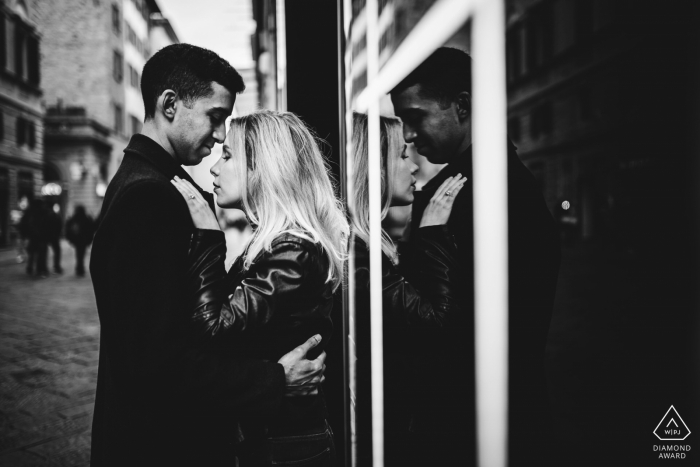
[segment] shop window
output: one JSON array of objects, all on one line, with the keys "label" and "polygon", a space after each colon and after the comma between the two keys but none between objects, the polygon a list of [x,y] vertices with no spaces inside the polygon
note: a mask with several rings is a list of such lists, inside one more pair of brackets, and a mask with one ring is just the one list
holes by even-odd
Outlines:
[{"label": "shop window", "polygon": [[113,54],[113,75],[114,79],[117,83],[121,83],[123,80],[123,57],[121,53],[115,50]]}]

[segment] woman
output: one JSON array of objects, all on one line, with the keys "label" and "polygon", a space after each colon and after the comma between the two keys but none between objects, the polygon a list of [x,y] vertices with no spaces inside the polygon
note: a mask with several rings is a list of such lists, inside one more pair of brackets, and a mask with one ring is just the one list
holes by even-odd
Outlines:
[{"label": "woman", "polygon": [[[224,268],[225,242],[214,214],[199,193],[185,181],[177,179],[172,182],[186,199],[196,228],[190,252],[192,262],[190,287],[194,298],[192,322],[198,339],[214,340],[245,356],[274,361],[315,334],[322,335],[321,344],[314,349],[319,353],[328,342],[332,329],[330,318],[333,291],[341,284],[349,228],[340,204],[336,198],[328,170],[315,139],[299,118],[290,113],[261,111],[232,120],[220,160],[211,168],[219,207],[242,209],[255,231],[246,249],[226,274]],[[240,466],[285,465],[332,465],[335,454],[332,433],[326,421],[327,414],[323,395],[320,391],[315,395],[286,398],[274,420],[241,420],[242,442],[238,450]]]},{"label": "woman", "polygon": [[[421,346],[426,333],[435,333],[463,315],[455,289],[462,269],[456,260],[456,246],[446,225],[456,196],[467,181],[459,174],[446,180],[431,200],[423,215],[412,252],[416,264],[420,264],[420,281],[408,281],[399,267],[399,257],[395,244],[386,232],[382,231],[382,254],[384,337],[384,397],[385,455],[386,465],[412,465],[411,446],[408,436],[416,401],[428,393],[418,382],[427,380],[429,386],[432,381],[430,374],[416,374],[417,360],[426,356]],[[352,226],[355,257],[357,345],[357,369],[358,403],[357,424],[359,465],[369,464],[371,452],[371,414],[369,410],[371,373],[369,300],[369,256],[367,248],[369,229],[367,116],[355,113],[353,117],[353,179],[355,194],[352,210]],[[386,216],[390,207],[411,205],[416,181],[413,175],[419,168],[407,157],[400,120],[381,116],[382,218]]]}]

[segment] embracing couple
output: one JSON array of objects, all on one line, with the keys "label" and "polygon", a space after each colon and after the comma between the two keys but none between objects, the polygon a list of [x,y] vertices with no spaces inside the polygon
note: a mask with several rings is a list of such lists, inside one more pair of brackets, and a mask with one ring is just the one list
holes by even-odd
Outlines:
[{"label": "embracing couple", "polygon": [[[317,142],[305,125],[294,114],[262,111],[233,120],[227,135],[225,120],[231,115],[237,93],[244,90],[243,80],[230,64],[211,51],[179,43],[160,50],[145,65],[141,82],[146,117],[142,132],[133,136],[105,197],[94,242],[90,265],[101,326],[100,354],[92,440],[91,465],[233,465],[252,466],[314,460],[314,465],[331,465],[336,454],[322,390],[325,351],[332,329],[330,318],[333,292],[341,283],[348,238],[348,225]],[[197,165],[217,143],[224,144],[221,159],[211,168],[219,207],[243,209],[254,228],[253,238],[228,273],[225,269],[225,238],[214,215],[213,197],[199,188],[180,165]]]}]

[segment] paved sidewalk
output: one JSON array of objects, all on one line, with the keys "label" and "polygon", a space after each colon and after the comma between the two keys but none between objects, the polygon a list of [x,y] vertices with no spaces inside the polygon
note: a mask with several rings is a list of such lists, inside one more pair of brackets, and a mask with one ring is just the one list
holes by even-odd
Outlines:
[{"label": "paved sidewalk", "polygon": [[86,277],[79,278],[74,275],[74,249],[64,242],[62,246],[64,274],[42,279],[25,275],[25,264],[17,264],[13,251],[0,251],[0,466],[85,466],[89,464],[90,433],[97,375],[99,340],[99,324],[89,272]]}]

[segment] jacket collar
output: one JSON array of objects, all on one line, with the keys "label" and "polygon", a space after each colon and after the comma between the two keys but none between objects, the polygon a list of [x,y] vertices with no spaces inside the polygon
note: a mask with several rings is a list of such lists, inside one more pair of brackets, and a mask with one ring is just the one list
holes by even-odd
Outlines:
[{"label": "jacket collar", "polygon": [[[128,145],[124,150],[125,153],[133,154],[146,160],[154,166],[169,179],[173,179],[175,175],[190,182],[202,194],[211,196],[211,194],[205,191],[195,183],[191,177],[162,146],[150,138],[142,134],[134,134],[131,139]],[[208,200],[208,196],[204,197]]]}]

